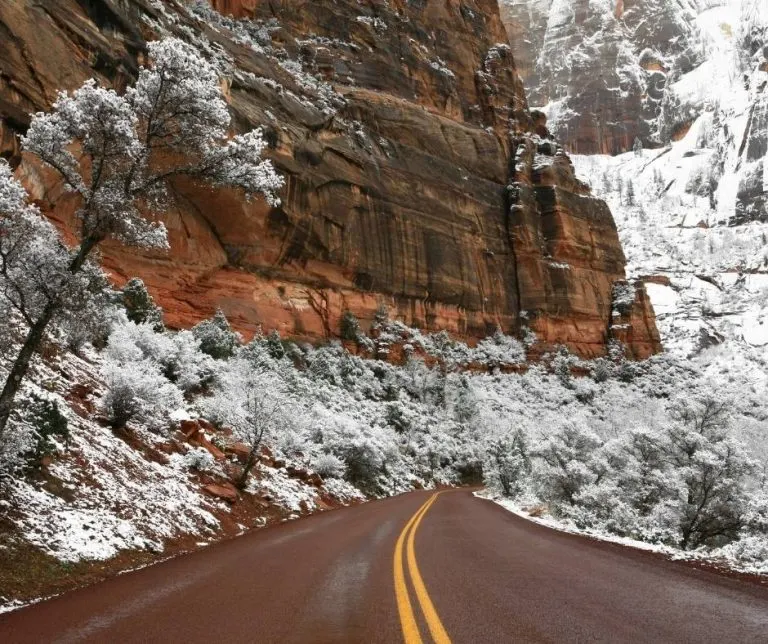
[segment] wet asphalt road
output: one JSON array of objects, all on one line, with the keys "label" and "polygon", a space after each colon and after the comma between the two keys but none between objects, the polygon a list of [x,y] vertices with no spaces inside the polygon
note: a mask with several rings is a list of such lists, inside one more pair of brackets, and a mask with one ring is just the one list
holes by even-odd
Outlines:
[{"label": "wet asphalt road", "polygon": [[656,555],[553,531],[521,519],[464,489],[437,493],[423,491],[327,513],[265,529],[5,615],[0,616],[0,642],[228,642],[287,643],[304,642],[596,642],[768,642],[768,587],[669,561]]}]

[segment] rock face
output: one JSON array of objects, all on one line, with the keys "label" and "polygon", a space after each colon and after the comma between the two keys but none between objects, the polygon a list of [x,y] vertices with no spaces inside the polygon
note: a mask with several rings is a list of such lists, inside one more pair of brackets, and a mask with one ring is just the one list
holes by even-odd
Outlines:
[{"label": "rock face", "polygon": [[765,91],[768,66],[766,3],[749,0],[500,0],[501,14],[509,34],[514,54],[532,106],[539,106],[549,119],[549,128],[572,154],[617,154],[631,150],[638,138],[645,147],[660,147],[683,139],[697,120],[710,113],[712,122],[697,147],[702,150],[715,149],[720,160],[713,162],[702,187],[694,182],[692,190],[714,193],[721,179],[731,173],[738,187],[726,203],[714,204],[720,219],[732,226],[768,220],[764,159],[768,150],[768,99]]},{"label": "rock face", "polygon": [[[246,203],[239,194],[179,182],[175,187],[175,207],[165,218],[172,248],[167,256],[110,246],[104,247],[104,261],[118,282],[135,275],[142,277],[165,310],[168,324],[188,327],[220,307],[241,331],[278,329],[284,335],[319,338],[337,335],[342,312],[350,309],[365,325],[381,306],[411,325],[481,338],[499,326],[512,334],[529,325],[545,345],[566,344],[584,356],[603,354],[611,333],[614,283],[623,279],[625,262],[610,211],[575,176],[569,159],[549,135],[542,115],[531,115],[495,0],[399,0],[379,1],[214,0],[215,11],[200,5],[141,0],[39,3],[22,0],[0,4],[0,25],[8,50],[0,59],[0,145],[43,208],[66,229],[76,206],[49,172],[19,153],[14,134],[24,130],[29,112],[49,107],[58,88],[72,89],[91,76],[121,89],[135,74],[147,40],[173,34],[194,44],[220,67],[237,130],[263,125],[271,145],[269,155],[287,179],[281,207],[271,209],[262,202]],[[642,358],[661,349],[648,300],[638,295],[628,351]]]},{"label": "rock face", "polygon": [[565,144],[570,152],[580,154],[616,154],[631,150],[637,137],[646,145],[658,145],[665,137],[674,136],[689,122],[677,105],[665,104],[667,85],[701,62],[699,33],[694,23],[699,6],[695,0],[500,0],[503,19],[508,30],[518,68],[528,90],[530,105],[546,107],[553,133]]}]

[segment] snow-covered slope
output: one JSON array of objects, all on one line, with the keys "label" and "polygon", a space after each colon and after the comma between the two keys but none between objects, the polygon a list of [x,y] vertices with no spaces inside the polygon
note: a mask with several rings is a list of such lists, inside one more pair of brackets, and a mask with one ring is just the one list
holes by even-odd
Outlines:
[{"label": "snow-covered slope", "polygon": [[698,354],[702,349],[720,345],[699,357],[705,370],[739,369],[744,377],[765,384],[768,371],[768,217],[766,206],[768,175],[765,158],[768,147],[768,67],[765,35],[768,24],[768,3],[734,0],[702,6],[694,21],[700,37],[702,62],[669,86],[666,103],[677,105],[689,117],[683,136],[664,147],[615,156],[577,156],[574,161],[578,171],[613,208],[632,275],[651,278],[647,286],[667,349],[686,355]]}]

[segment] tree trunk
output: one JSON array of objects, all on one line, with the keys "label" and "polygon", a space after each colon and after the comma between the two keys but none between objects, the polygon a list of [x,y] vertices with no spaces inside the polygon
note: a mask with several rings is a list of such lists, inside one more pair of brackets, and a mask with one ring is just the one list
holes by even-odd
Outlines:
[{"label": "tree trunk", "polygon": [[37,322],[32,326],[7,378],[0,397],[0,441],[3,436],[13,408],[15,397],[29,368],[30,361],[42,342],[46,329],[52,318],[56,308],[55,303],[49,303]]},{"label": "tree trunk", "polygon": [[236,483],[236,487],[241,490],[244,490],[247,485],[248,477],[257,460],[256,453],[258,446],[252,448],[244,465],[241,473]]},{"label": "tree trunk", "polygon": [[[52,300],[46,305],[37,321],[30,329],[23,345],[10,371],[0,396],[0,441],[2,441],[14,404],[15,398],[27,373],[32,358],[39,348],[41,344],[48,326],[60,304],[57,300]],[[92,237],[85,238],[68,268],[71,273],[79,272],[93,248],[98,244],[99,239]]]},{"label": "tree trunk", "polygon": [[252,441],[250,450],[242,471],[236,483],[236,487],[241,490],[246,488],[249,474],[259,459],[258,456],[258,452],[264,433],[263,429],[257,433],[256,437]]}]

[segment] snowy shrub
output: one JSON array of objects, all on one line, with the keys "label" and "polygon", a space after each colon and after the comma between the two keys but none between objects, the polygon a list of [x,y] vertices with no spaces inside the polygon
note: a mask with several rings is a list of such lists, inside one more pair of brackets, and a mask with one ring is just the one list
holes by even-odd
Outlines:
[{"label": "snowy shrub", "polygon": [[107,390],[102,400],[102,408],[114,428],[121,428],[131,421],[139,422],[151,429],[161,429],[167,424],[169,414],[183,405],[183,398],[180,390],[166,379],[160,372],[157,366],[147,361],[122,363],[106,363],[102,373]]},{"label": "snowy shrub", "polygon": [[200,472],[207,472],[213,469],[215,465],[215,460],[209,451],[201,447],[195,447],[184,455],[184,464],[188,469]]},{"label": "snowy shrub", "polygon": [[272,330],[266,337],[266,347],[268,352],[273,359],[278,360],[285,356],[285,349],[280,334],[276,330]]},{"label": "snowy shrub", "polygon": [[575,526],[582,529],[600,529],[622,536],[627,536],[637,534],[637,518],[635,510],[626,501],[623,497],[620,490],[609,483],[602,484],[587,484],[574,495],[574,504],[560,507],[561,516],[572,521]]},{"label": "snowy shrub", "polygon": [[34,430],[34,443],[32,448],[26,455],[29,465],[36,467],[40,466],[44,457],[54,454],[57,450],[57,442],[62,441],[66,444],[70,437],[67,417],[63,414],[57,401],[32,394],[24,403],[20,411],[24,419]]},{"label": "snowy shrub", "polygon": [[147,290],[142,280],[138,278],[133,278],[126,283],[121,292],[121,301],[126,311],[128,319],[135,324],[147,324],[157,331],[163,330],[162,311],[155,303],[153,299]]},{"label": "snowy shrub", "polygon": [[333,454],[322,454],[312,461],[312,468],[323,478],[342,478],[345,471],[345,465],[343,461]]},{"label": "snowy shrub", "polygon": [[162,364],[171,350],[171,334],[157,333],[152,326],[145,324],[135,324],[131,322],[117,324],[112,330],[104,354],[107,359],[113,362],[136,362],[144,360],[148,360]]},{"label": "snowy shrub", "polygon": [[[681,536],[680,545],[683,549],[694,548],[704,545],[715,546],[736,539],[742,527],[746,502],[744,483],[752,465],[741,445],[729,437],[700,440],[686,432],[675,432],[673,439],[673,460],[681,470],[683,485],[680,502],[681,508],[680,526]],[[681,443],[677,442],[682,433],[686,434]]]},{"label": "snowy shrub", "polygon": [[516,339],[503,333],[501,329],[497,329],[493,336],[483,339],[472,352],[472,360],[486,366],[491,369],[497,368],[503,366],[508,366],[520,364],[524,362],[526,358],[525,347]]},{"label": "snowy shrub", "polygon": [[382,473],[384,462],[383,456],[371,439],[363,436],[356,439],[343,450],[343,458],[346,468],[346,478],[362,490],[374,494],[379,492],[379,477]]},{"label": "snowy shrub", "polygon": [[754,490],[746,504],[743,517],[743,529],[749,533],[768,535],[768,489]]},{"label": "snowy shrub", "polygon": [[202,351],[199,340],[189,331],[181,331],[171,335],[170,349],[161,362],[164,375],[184,392],[195,391],[208,386],[214,382],[217,370],[217,366],[214,359]]},{"label": "snowy shrub", "polygon": [[356,341],[361,333],[358,319],[348,310],[343,313],[340,324],[340,336],[343,340]]},{"label": "snowy shrub", "polygon": [[566,422],[563,426],[554,431],[542,440],[541,444],[534,448],[533,454],[540,463],[535,472],[536,482],[544,497],[552,502],[557,507],[577,504],[577,496],[584,487],[595,482],[598,477],[592,467],[596,452],[603,444],[598,435],[579,422]]},{"label": "snowy shrub", "polygon": [[599,358],[592,361],[590,365],[590,374],[594,381],[598,383],[604,382],[610,379],[613,373],[612,363],[604,358]]},{"label": "snowy shrub", "polygon": [[578,363],[578,358],[570,353],[566,347],[560,346],[551,360],[551,368],[564,387],[573,388],[572,368]]},{"label": "snowy shrub", "polygon": [[506,497],[515,497],[520,495],[529,483],[532,466],[526,438],[524,432],[520,429],[507,431],[504,435],[489,440],[485,448],[486,457],[484,462],[483,471],[486,484],[501,490]]},{"label": "snowy shrub", "polygon": [[192,328],[192,333],[199,342],[202,351],[215,359],[223,360],[232,357],[241,340],[240,335],[233,331],[225,315],[221,310],[217,310],[213,318],[200,322]]},{"label": "snowy shrub", "polygon": [[19,422],[18,418],[12,418],[7,432],[0,443],[0,485],[7,482],[13,482],[16,477],[22,475],[26,462],[25,455],[31,453],[35,448],[37,440],[34,428],[27,423]]},{"label": "snowy shrub", "polygon": [[131,322],[123,322],[115,325],[112,330],[105,353],[108,359],[114,362],[133,362],[146,360],[157,365],[164,376],[185,392],[195,391],[211,384],[216,374],[216,364],[213,358],[202,351],[199,340],[189,331],[171,332],[158,332],[155,327],[149,324],[135,324]]},{"label": "snowy shrub", "polygon": [[768,574],[768,536],[764,533],[744,534],[739,540],[730,543],[714,552],[716,556],[721,556],[743,569],[756,574]]},{"label": "snowy shrub", "polygon": [[73,311],[56,324],[56,330],[60,333],[68,348],[74,353],[79,354],[87,344],[99,348],[104,348],[112,328],[119,321],[122,314],[118,307],[113,304],[110,290],[105,289],[101,294],[93,294],[91,298],[84,302],[78,311]]}]

